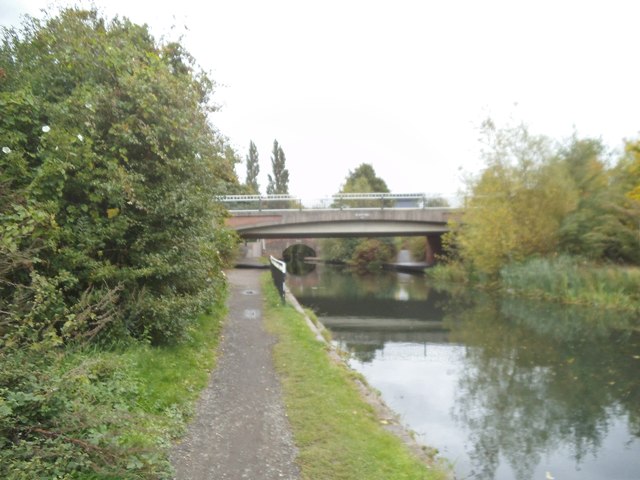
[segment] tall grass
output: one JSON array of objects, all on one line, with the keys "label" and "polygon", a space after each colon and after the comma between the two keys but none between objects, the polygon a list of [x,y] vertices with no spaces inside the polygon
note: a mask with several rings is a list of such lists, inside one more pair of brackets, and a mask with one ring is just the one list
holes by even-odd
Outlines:
[{"label": "tall grass", "polygon": [[507,292],[525,296],[542,298],[570,303],[592,305],[600,307],[628,310],[640,310],[640,268],[614,265],[602,265],[591,263],[572,256],[560,256],[551,258],[535,258],[520,264],[514,264],[503,267],[500,273],[502,286]]},{"label": "tall grass", "polygon": [[491,276],[476,269],[471,264],[467,264],[461,261],[451,261],[446,263],[439,263],[432,267],[425,270],[426,276],[437,285],[441,285],[445,288],[449,288],[455,285],[459,286],[470,285],[485,289],[492,289],[497,287],[495,276]]},{"label": "tall grass", "polygon": [[465,284],[470,282],[470,271],[460,262],[451,262],[449,263],[444,263],[438,264],[433,267],[426,270],[427,276],[434,281],[440,283],[450,283]]}]

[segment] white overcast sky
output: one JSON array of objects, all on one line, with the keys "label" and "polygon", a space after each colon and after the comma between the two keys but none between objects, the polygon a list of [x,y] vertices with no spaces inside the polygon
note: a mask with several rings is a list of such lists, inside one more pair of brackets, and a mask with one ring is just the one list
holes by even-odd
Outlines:
[{"label": "white overcast sky", "polygon": [[[337,192],[349,171],[364,162],[371,163],[393,192],[451,193],[461,188],[463,174],[478,172],[478,125],[489,115],[502,125],[509,117],[527,123],[532,131],[561,139],[573,134],[601,138],[611,149],[622,149],[623,140],[640,136],[640,71],[638,31],[640,0],[431,1],[391,0],[262,1],[258,0],[185,0],[175,1],[97,0],[93,3],[110,17],[117,14],[148,25],[156,37],[183,38],[183,43],[219,85],[214,99],[223,107],[211,120],[245,159],[250,139],[256,143],[260,156],[260,183],[264,194],[273,140],[277,139],[286,154],[291,193],[312,199]],[[36,15],[51,2],[34,0],[0,0],[0,24],[15,25],[24,13]],[[241,182],[245,177],[244,164],[237,167]]]}]

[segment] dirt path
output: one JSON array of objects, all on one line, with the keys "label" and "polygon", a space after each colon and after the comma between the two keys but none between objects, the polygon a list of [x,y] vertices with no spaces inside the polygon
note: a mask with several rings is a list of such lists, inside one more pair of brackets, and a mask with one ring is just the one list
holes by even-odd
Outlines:
[{"label": "dirt path", "polygon": [[275,372],[271,353],[274,339],[264,331],[262,319],[262,297],[260,293],[260,272],[255,270],[233,270],[228,274],[231,287],[228,316],[222,335],[217,366],[198,403],[196,416],[184,440],[174,448],[171,458],[178,480],[198,480],[202,479],[229,480],[241,479],[258,480],[282,479],[291,480],[298,478],[298,469],[294,462],[296,451],[284,409],[279,380]]}]

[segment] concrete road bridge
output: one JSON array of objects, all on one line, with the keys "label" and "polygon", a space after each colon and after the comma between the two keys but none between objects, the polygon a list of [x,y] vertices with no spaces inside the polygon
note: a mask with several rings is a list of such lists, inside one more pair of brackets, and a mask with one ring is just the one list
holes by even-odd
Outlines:
[{"label": "concrete road bridge", "polygon": [[428,196],[424,194],[354,193],[336,195],[313,201],[305,201],[289,195],[230,195],[218,199],[227,206],[231,215],[226,224],[247,240],[265,239],[349,237],[412,236],[425,236],[428,241],[427,258],[432,260],[434,253],[441,251],[441,235],[448,231],[448,221],[459,212],[458,208],[450,206],[453,202],[441,196]]}]

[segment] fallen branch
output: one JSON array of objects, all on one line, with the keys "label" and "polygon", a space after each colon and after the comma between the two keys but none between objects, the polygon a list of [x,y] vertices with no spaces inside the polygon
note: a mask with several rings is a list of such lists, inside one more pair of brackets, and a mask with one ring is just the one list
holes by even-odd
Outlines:
[{"label": "fallen branch", "polygon": [[42,435],[46,437],[55,439],[59,438],[66,442],[68,442],[78,446],[87,451],[95,452],[109,457],[113,460],[115,460],[119,457],[106,449],[97,446],[82,440],[68,436],[60,432],[51,431],[36,427],[27,428],[28,431]]}]

